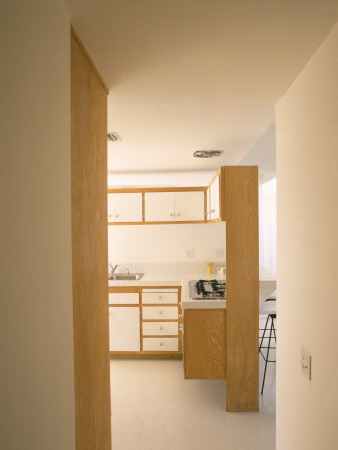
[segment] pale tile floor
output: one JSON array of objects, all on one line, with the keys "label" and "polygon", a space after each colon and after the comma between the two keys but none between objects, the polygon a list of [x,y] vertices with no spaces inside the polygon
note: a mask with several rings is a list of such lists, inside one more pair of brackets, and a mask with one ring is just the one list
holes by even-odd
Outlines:
[{"label": "pale tile floor", "polygon": [[182,361],[158,360],[111,360],[112,445],[112,450],[256,450],[275,450],[275,364],[268,364],[264,393],[260,398],[260,413],[229,413],[225,411],[225,382],[217,380],[184,380]]}]

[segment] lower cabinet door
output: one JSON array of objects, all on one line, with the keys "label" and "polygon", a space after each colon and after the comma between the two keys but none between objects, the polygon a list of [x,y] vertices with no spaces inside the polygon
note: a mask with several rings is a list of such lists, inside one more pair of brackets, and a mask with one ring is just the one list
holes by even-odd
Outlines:
[{"label": "lower cabinet door", "polygon": [[143,322],[142,327],[143,332],[143,336],[152,335],[172,335],[177,336],[178,334],[178,322]]},{"label": "lower cabinet door", "polygon": [[110,351],[140,351],[140,314],[139,307],[109,307],[109,331]]},{"label": "lower cabinet door", "polygon": [[179,343],[178,338],[160,338],[162,337],[154,338],[145,338],[144,336],[143,341],[143,350],[146,351],[159,351],[157,352],[166,351],[178,351],[179,349]]}]

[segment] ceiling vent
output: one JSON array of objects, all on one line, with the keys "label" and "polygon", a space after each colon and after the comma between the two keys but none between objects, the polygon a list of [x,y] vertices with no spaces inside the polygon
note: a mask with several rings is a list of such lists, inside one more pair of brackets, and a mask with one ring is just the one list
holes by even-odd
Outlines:
[{"label": "ceiling vent", "polygon": [[200,150],[194,152],[193,156],[199,158],[205,158],[218,157],[224,152],[221,150]]},{"label": "ceiling vent", "polygon": [[115,132],[109,132],[107,135],[108,141],[114,142],[119,141],[121,140],[120,136]]}]

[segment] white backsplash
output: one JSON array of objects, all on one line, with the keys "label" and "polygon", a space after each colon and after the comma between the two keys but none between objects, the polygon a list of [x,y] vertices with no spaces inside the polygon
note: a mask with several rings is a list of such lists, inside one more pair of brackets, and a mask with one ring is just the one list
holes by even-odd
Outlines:
[{"label": "white backsplash", "polygon": [[[163,280],[163,275],[171,277],[174,273],[176,275],[181,274],[194,273],[203,274],[207,275],[207,262],[188,262],[184,263],[180,262],[174,263],[169,263],[165,262],[161,263],[155,262],[157,263],[124,263],[117,266],[116,273],[128,271],[134,273],[143,273],[146,275],[156,275],[161,274]],[[216,274],[216,267],[225,267],[225,261],[221,262],[214,263],[214,274]]]},{"label": "white backsplash", "polygon": [[[190,262],[184,263],[180,262],[176,263],[124,263],[118,266],[115,273],[126,272],[128,269],[130,273],[145,273],[141,281],[149,281],[149,283],[157,281],[176,281],[182,285],[182,300],[188,299],[188,291],[187,289],[189,280],[208,279],[212,279],[217,277],[217,267],[225,267],[225,261],[221,262],[215,262],[214,267],[213,274],[207,274],[207,262]],[[116,285],[126,285],[124,281],[113,283]],[[128,286],[134,284],[133,282],[128,282]]]}]

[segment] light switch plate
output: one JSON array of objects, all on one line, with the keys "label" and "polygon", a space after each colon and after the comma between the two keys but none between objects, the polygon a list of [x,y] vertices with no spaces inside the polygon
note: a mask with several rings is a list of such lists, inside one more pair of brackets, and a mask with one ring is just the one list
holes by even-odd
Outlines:
[{"label": "light switch plate", "polygon": [[303,348],[301,350],[301,369],[310,381],[311,379],[311,356],[307,350]]}]

